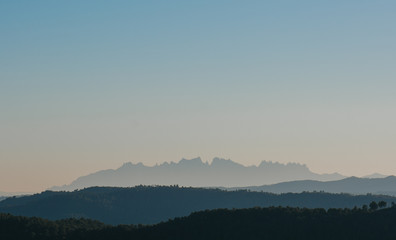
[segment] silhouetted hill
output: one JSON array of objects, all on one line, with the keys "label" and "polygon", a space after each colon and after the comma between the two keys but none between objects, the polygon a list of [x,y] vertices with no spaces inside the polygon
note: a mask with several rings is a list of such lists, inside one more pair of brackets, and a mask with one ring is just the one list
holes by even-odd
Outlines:
[{"label": "silhouetted hill", "polygon": [[47,240],[120,240],[126,239],[143,240],[186,240],[216,240],[221,239],[234,240],[253,240],[260,239],[283,240],[287,239],[322,240],[392,240],[396,238],[396,229],[393,225],[396,221],[396,208],[390,208],[374,211],[361,209],[308,209],[272,207],[268,208],[235,209],[231,210],[224,209],[196,212],[186,217],[178,218],[151,226],[131,225],[107,226],[100,223],[84,219],[67,219],[55,222],[37,218],[17,217],[5,214],[0,214],[0,239],[15,240],[30,240],[34,239]]},{"label": "silhouetted hill", "polygon": [[239,191],[226,191],[215,189],[168,187],[155,187],[140,186],[131,188],[95,187],[73,192],[58,192],[46,191],[35,195],[16,198],[9,198],[0,202],[0,212],[9,213],[16,215],[41,217],[53,220],[74,217],[81,217],[95,219],[110,224],[151,224],[177,217],[186,216],[192,212],[208,209],[227,208],[243,208],[277,206],[283,206],[317,208],[351,208],[376,201],[396,202],[396,197],[368,195],[354,196],[346,194],[312,193],[300,193],[276,194],[259,192]]},{"label": "silhouetted hill", "polygon": [[111,169],[101,171],[78,178],[69,185],[51,188],[51,190],[61,191],[64,190],[69,191],[94,186],[108,186],[129,187],[139,185],[172,185],[177,184],[181,186],[206,187],[229,187],[246,186],[277,183],[286,181],[311,179],[325,181],[342,179],[346,177],[336,173],[320,175],[312,172],[304,165],[293,163],[283,164],[263,161],[259,166],[249,166],[247,167],[232,161],[218,158],[214,158],[211,164],[204,162],[199,158],[189,160],[183,159],[177,163],[165,163],[151,167],[143,165],[142,163],[135,164],[127,163],[115,170]]},{"label": "silhouetted hill", "polygon": [[96,221],[85,219],[64,219],[56,221],[51,221],[44,219],[35,217],[13,216],[9,214],[4,214],[0,213],[0,239],[5,240],[27,240],[31,239],[38,240],[50,240],[73,239],[72,234],[80,234],[95,230],[95,231],[104,230],[105,226],[103,223]]},{"label": "silhouetted hill", "polygon": [[390,176],[385,178],[363,178],[351,177],[336,181],[320,182],[322,181],[307,180],[286,182],[270,185],[256,186],[237,188],[230,188],[230,190],[241,189],[248,189],[252,191],[259,191],[277,193],[288,193],[286,192],[297,193],[307,191],[311,192],[314,191],[322,191],[332,193],[340,193],[363,194],[371,193],[376,194],[384,194],[389,195],[396,196],[396,176]]}]

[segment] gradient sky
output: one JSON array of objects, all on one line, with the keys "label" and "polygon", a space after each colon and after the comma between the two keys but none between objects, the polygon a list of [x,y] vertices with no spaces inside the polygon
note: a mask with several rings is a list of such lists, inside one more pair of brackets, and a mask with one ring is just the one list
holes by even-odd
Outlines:
[{"label": "gradient sky", "polygon": [[205,162],[215,157],[229,158],[245,165],[258,164],[261,160],[306,163],[312,171],[320,173],[338,172],[343,174],[360,176],[376,172],[396,175],[396,1],[219,1],[0,1],[0,191],[40,191],[54,185],[68,184],[77,177],[102,169],[116,168],[125,162],[142,162],[147,165],[200,156]]}]

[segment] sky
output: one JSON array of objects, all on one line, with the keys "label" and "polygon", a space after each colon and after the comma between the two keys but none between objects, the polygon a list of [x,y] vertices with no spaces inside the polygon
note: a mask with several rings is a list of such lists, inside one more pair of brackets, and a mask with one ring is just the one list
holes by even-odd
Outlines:
[{"label": "sky", "polygon": [[284,163],[293,162],[305,164],[315,173],[337,173],[360,176],[377,172],[396,175],[396,71],[396,1],[221,1],[118,1],[0,1],[0,191],[42,191],[52,186],[67,184],[80,176],[104,169],[117,168],[126,162],[141,163],[149,165],[200,156],[205,162],[217,157],[227,158],[245,165],[257,165],[264,160]]}]

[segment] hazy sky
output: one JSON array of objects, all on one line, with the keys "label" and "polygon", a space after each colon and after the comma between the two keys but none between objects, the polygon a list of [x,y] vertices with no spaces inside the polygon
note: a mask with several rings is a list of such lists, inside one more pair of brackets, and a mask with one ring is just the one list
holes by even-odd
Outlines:
[{"label": "hazy sky", "polygon": [[262,160],[305,163],[314,171],[320,173],[339,172],[343,174],[359,176],[375,172],[396,175],[396,1],[159,1],[0,1],[0,191],[39,191],[54,185],[67,184],[79,176],[103,169],[119,167],[124,162],[142,162],[147,165],[201,156],[204,161],[210,161],[214,157],[230,158],[245,165],[257,164]]}]

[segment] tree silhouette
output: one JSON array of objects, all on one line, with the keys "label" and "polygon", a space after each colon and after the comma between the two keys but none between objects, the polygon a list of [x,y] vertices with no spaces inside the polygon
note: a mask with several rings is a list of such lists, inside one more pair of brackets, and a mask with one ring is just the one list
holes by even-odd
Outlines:
[{"label": "tree silhouette", "polygon": [[363,212],[364,211],[367,211],[368,209],[368,207],[365,203],[362,207]]},{"label": "tree silhouette", "polygon": [[379,203],[378,201],[378,207],[381,208],[385,208],[387,205],[388,204],[384,201],[380,201]]},{"label": "tree silhouette", "polygon": [[374,211],[378,209],[378,204],[374,201],[372,201],[369,205],[371,211]]}]

